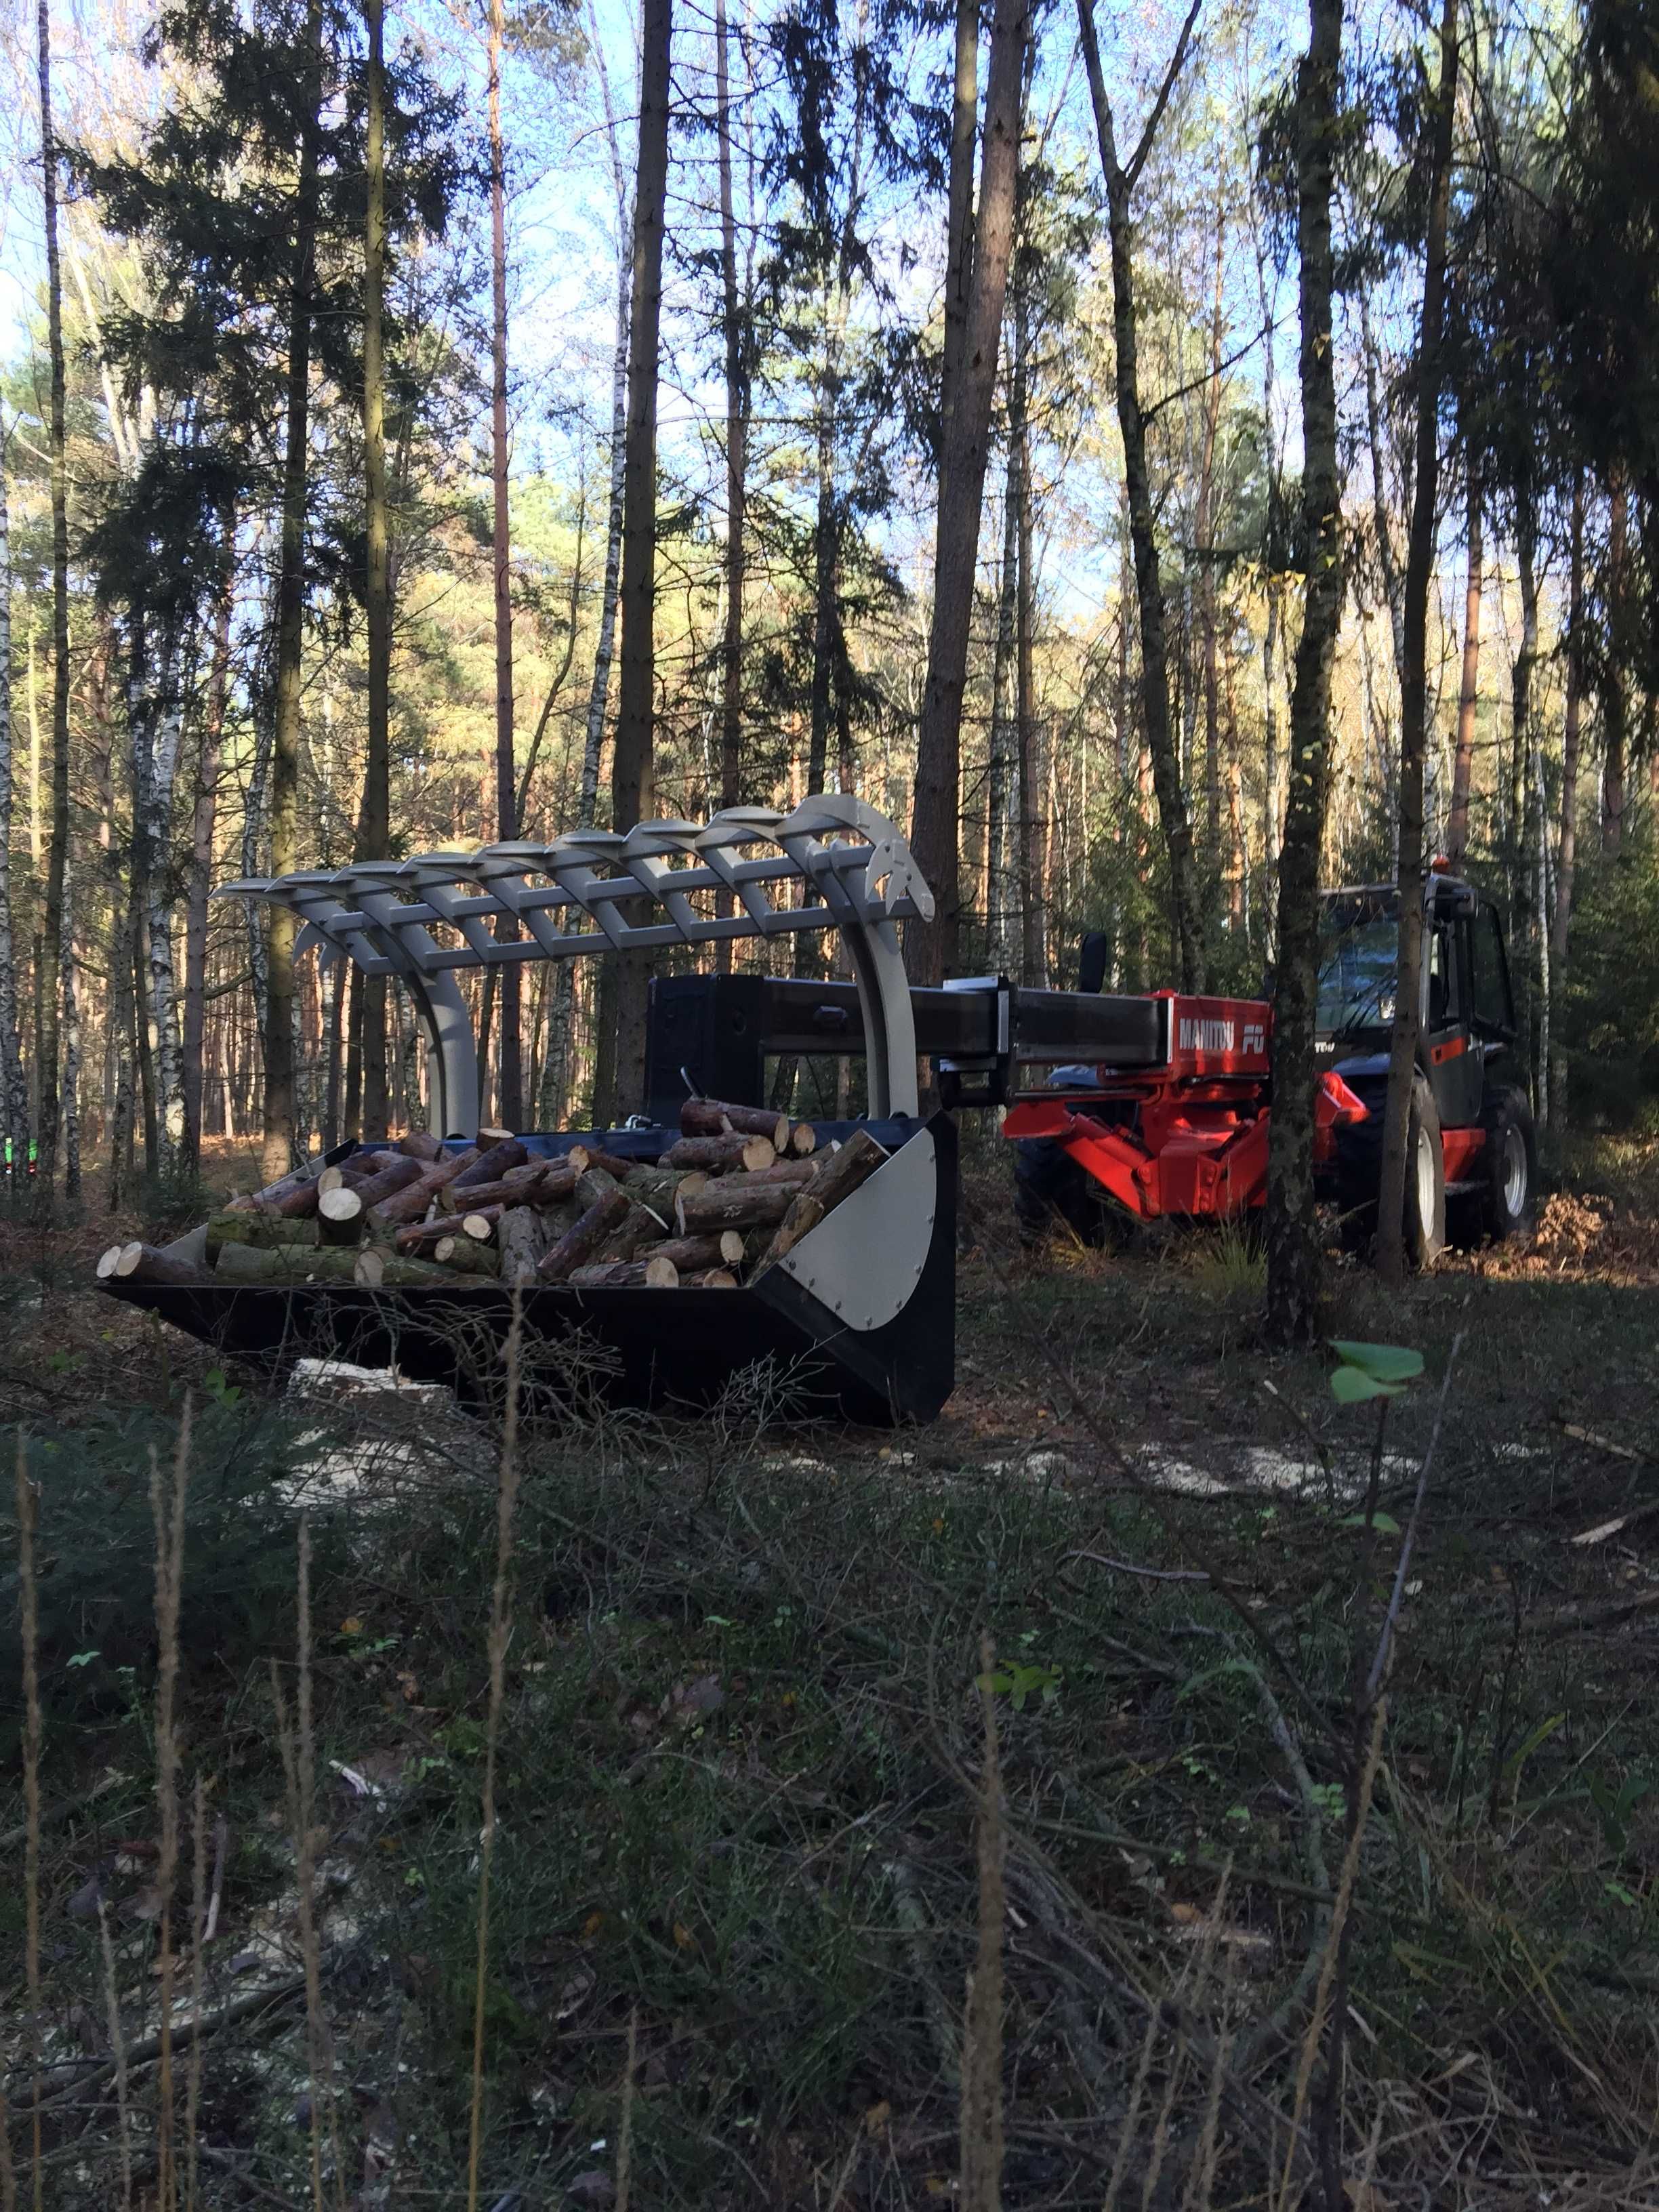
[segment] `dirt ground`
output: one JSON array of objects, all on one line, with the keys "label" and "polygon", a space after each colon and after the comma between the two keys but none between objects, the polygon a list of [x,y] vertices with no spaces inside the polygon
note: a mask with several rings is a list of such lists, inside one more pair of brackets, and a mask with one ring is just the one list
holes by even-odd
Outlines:
[{"label": "dirt ground", "polygon": [[[42,1810],[22,1804],[16,1718],[27,1704],[14,1627],[4,1658],[8,1843],[39,1839],[39,1941],[31,1958],[25,1881],[2,1904],[12,2153],[28,2172],[37,2062],[45,2202],[154,2204],[169,2140],[205,2208],[324,2203],[371,2207],[464,2202],[475,2132],[482,2204],[899,2208],[957,2198],[963,2122],[999,2083],[1006,2206],[1303,2204],[1658,2204],[1659,1749],[1651,1694],[1659,1605],[1659,1148],[1596,1144],[1565,1160],[1527,1250],[1451,1259],[1398,1297],[1332,1255],[1328,1335],[1419,1350],[1425,1371],[1386,1408],[1337,1402],[1328,1349],[1287,1358],[1259,1341],[1260,1261],[1243,1238],[1171,1233],[1106,1255],[1017,1245],[1001,1158],[969,1150],[955,1396],[931,1428],[894,1433],[781,1425],[762,1379],[697,1424],[611,1416],[530,1424],[517,1455],[512,1622],[492,1729],[489,1643],[501,1438],[438,1395],[322,1388],[283,1400],[88,1286],[96,1252],[155,1213],[0,1225],[3,1408],[36,1486]],[[175,1468],[187,1470],[173,1759],[159,1734],[152,1464],[166,1521]],[[159,2037],[162,1950],[179,1993],[169,2128]],[[1379,1726],[1362,1692],[1391,1601],[1398,1611]],[[494,1801],[484,1975],[477,1973],[485,1796]],[[179,1807],[174,1906],[162,1940],[169,1801]],[[209,1161],[210,1184],[249,1180],[241,1158]],[[303,1616],[295,1571],[301,1516],[311,1554]]]}]

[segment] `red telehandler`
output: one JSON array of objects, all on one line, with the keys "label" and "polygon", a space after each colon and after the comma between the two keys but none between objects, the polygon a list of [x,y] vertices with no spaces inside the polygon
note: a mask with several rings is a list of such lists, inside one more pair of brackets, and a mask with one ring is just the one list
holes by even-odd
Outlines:
[{"label": "red telehandler", "polygon": [[[1163,994],[1164,1054],[1152,1067],[1064,1067],[1041,1097],[1023,1098],[1008,1112],[1003,1133],[1016,1143],[1017,1206],[1023,1227],[1036,1233],[1056,1214],[1088,1241],[1101,1241],[1116,1211],[1146,1219],[1170,1215],[1236,1218],[1266,1203],[1273,1002]],[[1493,905],[1468,884],[1437,868],[1426,878],[1420,1034],[1407,1136],[1405,1231],[1410,1261],[1426,1266],[1448,1241],[1465,1246],[1524,1235],[1530,1226],[1535,1188],[1534,1130],[1515,1052],[1517,1028],[1500,924]],[[1393,885],[1336,889],[1322,894],[1315,1151],[1316,1194],[1339,1210],[1345,1243],[1364,1251],[1375,1237],[1397,965],[1398,891]],[[1098,969],[1104,946],[1085,939],[1083,981]]]}]

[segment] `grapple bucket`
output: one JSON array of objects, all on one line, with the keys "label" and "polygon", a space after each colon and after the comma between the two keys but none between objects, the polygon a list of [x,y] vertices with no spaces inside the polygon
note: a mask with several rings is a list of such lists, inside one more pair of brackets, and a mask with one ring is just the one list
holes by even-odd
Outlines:
[{"label": "grapple bucket", "polygon": [[[303,925],[295,949],[398,981],[427,1032],[429,1126],[452,1140],[477,1128],[481,1085],[471,1012],[457,972],[620,951],[655,957],[672,969],[687,949],[810,932],[838,931],[862,1017],[869,1130],[890,1157],[836,1197],[815,1226],[738,1289],[586,1287],[529,1279],[517,1291],[478,1274],[392,1289],[355,1281],[216,1282],[208,1270],[205,1230],[169,1249],[201,1279],[114,1278],[104,1286],[231,1355],[277,1368],[299,1355],[342,1359],[474,1389],[499,1370],[516,1295],[522,1305],[526,1382],[638,1406],[707,1407],[749,1374],[772,1407],[880,1422],[932,1419],[951,1391],[953,1372],[956,1136],[948,1116],[919,1119],[915,1026],[896,924],[933,914],[933,900],[897,829],[850,794],[811,796],[792,812],[733,808],[704,824],[659,820],[623,832],[576,831],[546,845],[526,842],[234,883],[217,894],[286,906]],[[635,1126],[604,1133],[603,1151],[656,1163],[679,1132]],[[585,1139],[576,1132],[520,1139],[532,1152],[554,1157]],[[849,1134],[854,1124],[815,1123],[820,1144]]]},{"label": "grapple bucket", "polygon": [[[866,1182],[751,1285],[733,1290],[536,1287],[521,1291],[526,1385],[534,1395],[695,1413],[737,1391],[780,1413],[886,1425],[933,1419],[953,1387],[956,1126],[944,1114],[863,1124],[892,1155]],[[213,1346],[217,1352],[278,1374],[301,1356],[397,1368],[410,1379],[447,1382],[471,1399],[498,1365],[512,1317],[513,1294],[496,1282],[460,1278],[451,1286],[374,1290],[345,1285],[192,1285],[112,1280],[101,1287]],[[611,1152],[654,1160],[675,1132],[628,1129],[595,1138]],[[576,1133],[523,1139],[532,1152],[554,1157],[584,1139]],[[821,1142],[846,1136],[854,1124],[815,1124]],[[170,1249],[190,1258],[198,1230]]]}]

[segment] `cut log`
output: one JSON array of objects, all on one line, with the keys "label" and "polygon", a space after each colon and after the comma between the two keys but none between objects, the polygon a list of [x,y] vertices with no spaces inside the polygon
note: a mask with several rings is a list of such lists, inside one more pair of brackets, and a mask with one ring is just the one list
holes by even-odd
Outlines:
[{"label": "cut log", "polygon": [[824,1218],[825,1209],[821,1200],[811,1193],[798,1194],[754,1268],[757,1276],[781,1260]]},{"label": "cut log", "polygon": [[398,1192],[374,1208],[375,1221],[384,1226],[395,1226],[420,1220],[433,1200],[451,1186],[461,1174],[483,1157],[475,1148],[453,1154],[448,1153],[423,1170],[420,1182]]},{"label": "cut log", "polygon": [[291,1245],[264,1249],[227,1243],[220,1252],[214,1279],[222,1284],[272,1285],[354,1281],[356,1265],[367,1252],[346,1249]]},{"label": "cut log", "polygon": [[444,1146],[441,1139],[432,1133],[425,1131],[410,1131],[398,1140],[395,1149],[428,1165],[443,1157]]},{"label": "cut log", "polygon": [[361,1192],[346,1186],[320,1194],[317,1225],[319,1243],[330,1246],[354,1246],[362,1241],[368,1213]]},{"label": "cut log", "polygon": [[630,1261],[639,1256],[642,1249],[666,1239],[673,1231],[672,1210],[661,1211],[633,1202],[629,1193],[623,1191],[630,1200],[626,1216],[595,1258],[605,1261]]},{"label": "cut log", "polygon": [[884,1147],[864,1129],[859,1129],[843,1144],[818,1158],[817,1170],[807,1189],[822,1205],[825,1212],[830,1212],[890,1158]]},{"label": "cut log", "polygon": [[504,1202],[499,1202],[455,1212],[429,1221],[416,1224],[398,1231],[393,1240],[395,1249],[402,1255],[422,1255],[444,1237],[468,1234],[467,1224],[475,1221],[479,1224],[481,1241],[487,1241],[492,1229],[506,1210]]},{"label": "cut log", "polygon": [[492,1247],[463,1234],[446,1236],[438,1241],[432,1252],[432,1259],[439,1266],[458,1272],[477,1275],[496,1277],[500,1272],[500,1255]]},{"label": "cut log", "polygon": [[720,1177],[722,1188],[780,1188],[799,1190],[811,1183],[818,1170],[818,1159],[783,1158],[759,1170],[738,1170]]},{"label": "cut log", "polygon": [[777,1152],[782,1152],[788,1140],[790,1125],[787,1116],[768,1109],[703,1098],[687,1098],[680,1108],[680,1127],[684,1137],[715,1137],[733,1133],[764,1136]]},{"label": "cut log", "polygon": [[475,1140],[476,1146],[481,1152],[487,1152],[514,1141],[514,1133],[509,1130],[494,1127],[483,1127],[477,1131]]},{"label": "cut log", "polygon": [[672,1169],[635,1163],[623,1180],[623,1185],[632,1201],[651,1206],[655,1212],[672,1216],[675,1198],[683,1193],[689,1194],[704,1187],[709,1179],[707,1170]]},{"label": "cut log", "polygon": [[670,1168],[706,1169],[714,1173],[738,1169],[754,1172],[775,1164],[776,1151],[769,1138],[762,1135],[734,1133],[727,1135],[682,1138],[663,1155],[659,1165]]},{"label": "cut log", "polygon": [[256,1193],[232,1197],[226,1211],[263,1211],[289,1218],[303,1217],[314,1213],[319,1195],[316,1180],[319,1169],[310,1162]]},{"label": "cut log", "polygon": [[459,1188],[477,1183],[502,1179],[510,1169],[527,1164],[529,1158],[527,1148],[517,1139],[489,1132],[491,1142],[486,1146],[481,1135],[477,1157],[453,1178],[453,1187]]},{"label": "cut log", "polygon": [[676,1204],[676,1224],[681,1237],[758,1227],[774,1227],[782,1219],[797,1194],[785,1184],[731,1190],[718,1178],[694,1196],[679,1198]]},{"label": "cut log", "polygon": [[374,1174],[360,1177],[346,1174],[343,1186],[353,1189],[362,1200],[366,1211],[373,1209],[403,1192],[422,1184],[428,1173],[421,1163],[407,1156],[391,1155],[387,1164]]},{"label": "cut log", "polygon": [[360,1288],[388,1289],[434,1286],[460,1290],[470,1286],[454,1273],[428,1261],[367,1246],[356,1254],[356,1267],[354,1279]]},{"label": "cut log", "polygon": [[[586,1263],[629,1214],[629,1201],[623,1191],[608,1177],[604,1177],[603,1186],[571,1226],[541,1259],[537,1271],[539,1281],[563,1282],[576,1267]],[[589,1170],[581,1179],[583,1186],[598,1176],[599,1171]]]},{"label": "cut log", "polygon": [[655,1172],[654,1162],[611,1152],[593,1144],[580,1148],[586,1153],[586,1164],[600,1168],[619,1182],[642,1168]]},{"label": "cut log", "polygon": [[738,1286],[736,1275],[724,1267],[717,1267],[680,1278],[680,1287],[719,1290],[736,1290]]},{"label": "cut log", "polygon": [[215,1279],[206,1270],[167,1252],[135,1240],[109,1248],[98,1260],[96,1273],[98,1280],[134,1281],[179,1286],[195,1286],[211,1282]]},{"label": "cut log", "polygon": [[817,1132],[810,1122],[797,1122],[790,1127],[787,1152],[796,1158],[807,1158],[816,1153],[817,1144]]},{"label": "cut log", "polygon": [[673,1264],[655,1255],[646,1261],[595,1264],[577,1268],[566,1279],[572,1288],[622,1288],[671,1289],[678,1287],[681,1278]]},{"label": "cut log", "polygon": [[535,1282],[538,1263],[555,1240],[546,1217],[528,1205],[504,1208],[496,1224],[500,1277],[504,1283],[526,1287]]},{"label": "cut log", "polygon": [[738,1231],[730,1230],[719,1233],[672,1239],[654,1248],[652,1256],[671,1261],[684,1276],[713,1268],[735,1267],[742,1264],[744,1250],[744,1238]]},{"label": "cut log", "polygon": [[221,1250],[226,1244],[237,1243],[266,1249],[283,1245],[313,1246],[319,1241],[319,1223],[314,1219],[288,1219],[280,1216],[227,1210],[211,1218],[206,1226],[206,1256],[210,1266],[216,1264]]}]

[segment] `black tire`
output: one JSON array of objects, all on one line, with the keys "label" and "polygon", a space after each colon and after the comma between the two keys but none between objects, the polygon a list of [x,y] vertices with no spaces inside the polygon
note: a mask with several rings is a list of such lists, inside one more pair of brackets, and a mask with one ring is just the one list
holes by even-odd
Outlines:
[{"label": "black tire", "polygon": [[[1414,1079],[1407,1133],[1404,1228],[1405,1256],[1407,1267],[1418,1272],[1431,1267],[1445,1247],[1446,1207],[1443,1152],[1439,1115],[1426,1080],[1420,1073]],[[1375,1248],[1382,1161],[1384,1098],[1379,1092],[1366,1119],[1343,1130],[1339,1134],[1338,1200],[1344,1249],[1369,1256]]]},{"label": "black tire", "polygon": [[1532,1234],[1535,1223],[1537,1176],[1535,1129],[1525,1094],[1513,1086],[1502,1086],[1490,1094],[1482,1115],[1486,1139],[1478,1162],[1480,1188],[1457,1205],[1459,1242],[1473,1246],[1488,1238],[1495,1243],[1524,1239]]},{"label": "black tire", "polygon": [[1059,1224],[1087,1245],[1097,1248],[1113,1240],[1113,1201],[1060,1145],[1053,1139],[1024,1139],[1014,1142],[1015,1212],[1024,1241],[1035,1243],[1052,1233]]}]

